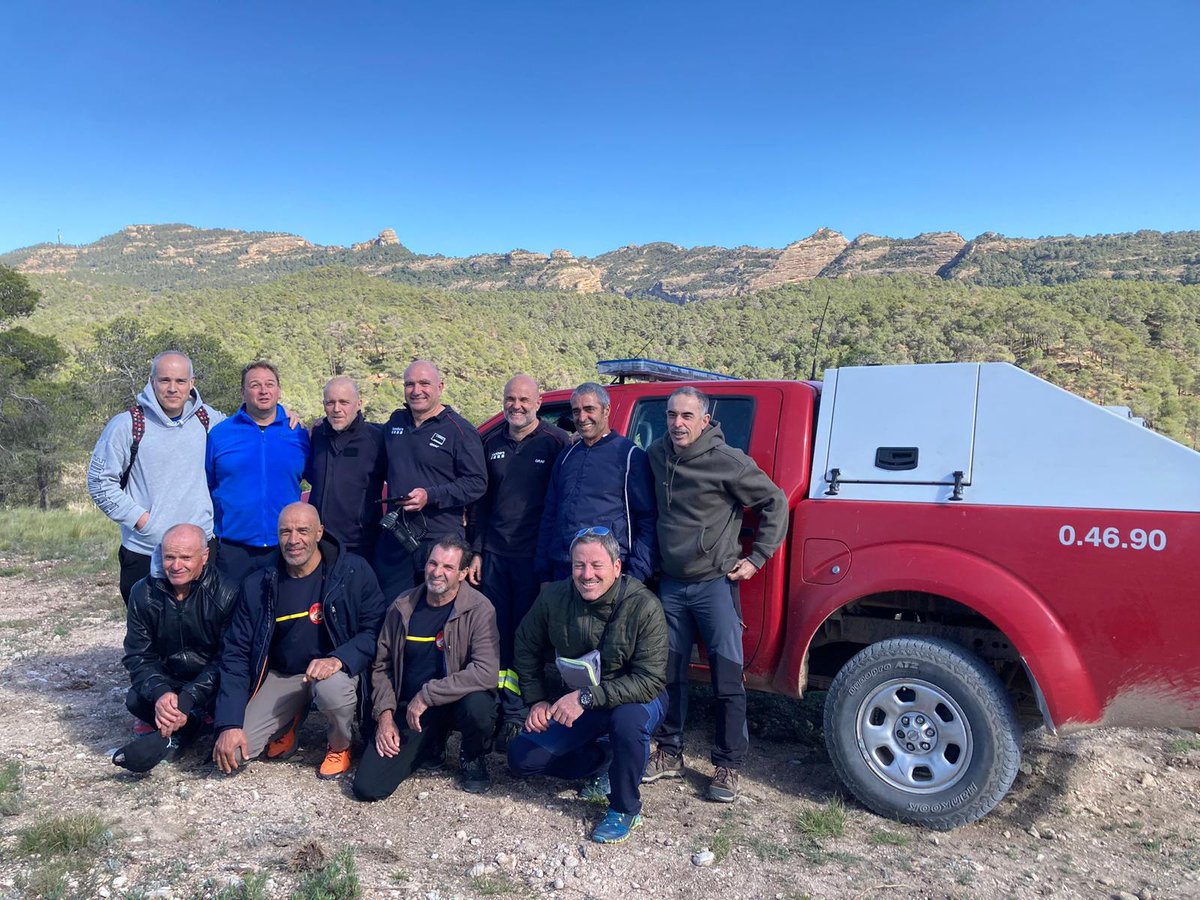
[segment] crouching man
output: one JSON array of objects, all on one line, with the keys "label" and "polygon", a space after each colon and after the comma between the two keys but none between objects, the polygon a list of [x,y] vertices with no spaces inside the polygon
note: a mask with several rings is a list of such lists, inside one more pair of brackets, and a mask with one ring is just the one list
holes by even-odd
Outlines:
[{"label": "crouching man", "polygon": [[350,769],[351,729],[357,710],[359,675],[370,667],[385,604],[374,573],[363,559],[342,550],[334,539],[325,536],[316,508],[298,501],[284,507],[278,519],[279,554],[266,566],[245,577],[220,659],[221,682],[216,707],[214,761],[227,774],[266,750],[268,759],[279,760],[292,756],[298,748],[297,730],[313,698],[328,721],[327,749],[317,777],[335,779]]},{"label": "crouching man", "polygon": [[495,611],[487,598],[465,582],[472,556],[469,546],[458,537],[446,536],[431,548],[423,585],[400,595],[389,609],[382,628],[372,671],[374,714],[377,725],[374,744],[367,747],[355,776],[353,788],[356,798],[369,801],[385,799],[426,759],[440,759],[448,730],[461,731],[460,784],[471,793],[485,793],[491,785],[485,762],[496,718],[499,645]]},{"label": "crouching man", "polygon": [[133,584],[129,600],[123,662],[132,680],[125,702],[133,716],[155,729],[116,751],[112,762],[136,772],[145,772],[191,743],[212,711],[218,677],[218,656],[222,634],[230,619],[237,595],[236,586],[225,581],[210,562],[206,534],[198,525],[179,524],[167,530],[157,550],[166,577],[148,576]]},{"label": "crouching man", "polygon": [[[622,842],[641,824],[639,787],[650,752],[650,739],[666,712],[665,678],[668,647],[666,623],[657,597],[635,579],[621,574],[620,547],[606,527],[582,530],[569,545],[572,578],[545,587],[516,632],[514,658],[523,696],[531,707],[523,732],[509,744],[508,765],[517,777],[545,774],[566,779],[593,779],[580,794],[589,797],[607,793],[610,809],[591,837],[601,843]],[[569,691],[551,702],[542,661],[553,656]],[[611,760],[600,739],[609,737]]]}]

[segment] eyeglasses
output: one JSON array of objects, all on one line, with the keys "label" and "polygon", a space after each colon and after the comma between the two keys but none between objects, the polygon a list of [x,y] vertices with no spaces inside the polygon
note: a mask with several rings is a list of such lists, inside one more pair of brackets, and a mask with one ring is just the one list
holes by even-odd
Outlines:
[{"label": "eyeglasses", "polygon": [[611,535],[611,530],[604,526],[590,526],[579,530],[574,537],[574,540],[588,535],[602,536]]}]

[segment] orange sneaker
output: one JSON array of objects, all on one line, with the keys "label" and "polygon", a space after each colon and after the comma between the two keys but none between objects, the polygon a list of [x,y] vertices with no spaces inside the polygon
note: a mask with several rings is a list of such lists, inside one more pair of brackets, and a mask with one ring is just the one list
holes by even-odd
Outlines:
[{"label": "orange sneaker", "polygon": [[269,742],[266,751],[267,760],[280,761],[288,759],[297,753],[298,746],[297,730],[301,717],[298,713],[285,731],[279,734]]},{"label": "orange sneaker", "polygon": [[351,752],[349,748],[342,750],[335,750],[329,748],[321,765],[318,770],[318,777],[326,780],[339,778],[351,769]]}]

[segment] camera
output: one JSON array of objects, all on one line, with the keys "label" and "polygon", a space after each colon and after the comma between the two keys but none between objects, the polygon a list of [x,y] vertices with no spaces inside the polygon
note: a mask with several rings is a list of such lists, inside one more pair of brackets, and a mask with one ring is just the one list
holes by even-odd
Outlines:
[{"label": "camera", "polygon": [[382,517],[380,524],[381,528],[391,532],[405,551],[410,554],[416,553],[420,546],[420,542],[413,533],[402,510],[392,510]]}]

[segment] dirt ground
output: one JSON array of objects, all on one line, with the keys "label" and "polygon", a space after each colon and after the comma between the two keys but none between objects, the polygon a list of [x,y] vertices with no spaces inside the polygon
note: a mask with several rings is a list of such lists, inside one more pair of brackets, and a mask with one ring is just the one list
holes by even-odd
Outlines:
[{"label": "dirt ground", "polygon": [[[884,820],[843,798],[820,740],[820,703],[754,695],[751,704],[753,750],[736,804],[705,802],[707,720],[701,690],[687,739],[688,757],[698,767],[682,782],[662,782],[644,789],[645,825],[627,844],[601,847],[586,837],[603,810],[576,799],[571,786],[548,781],[514,782],[497,755],[490,758],[495,787],[486,797],[469,796],[456,787],[452,771],[420,774],[385,802],[369,806],[353,802],[344,783],[317,781],[313,772],[323,750],[320,715],[311,717],[303,735],[304,752],[287,763],[257,762],[235,779],[215,773],[207,757],[212,739],[202,740],[183,758],[140,778],[111,765],[110,750],[129,738],[131,719],[122,706],[127,679],[120,662],[124,615],[112,577],[67,578],[52,564],[0,558],[0,763],[20,762],[20,788],[0,819],[0,896],[160,897],[239,896],[260,885],[267,896],[289,896],[319,857],[352,847],[365,896],[431,899],[486,896],[766,898],[835,897],[1200,897],[1200,739],[1184,731],[1099,730],[1058,737],[1035,731],[1026,737],[1021,773],[1010,795],[983,821],[950,833],[934,833]],[[93,812],[109,827],[101,847],[68,858],[68,880],[49,890],[44,872],[55,860],[22,847],[21,834],[55,817]],[[692,857],[707,848],[714,864],[700,867]]]}]

